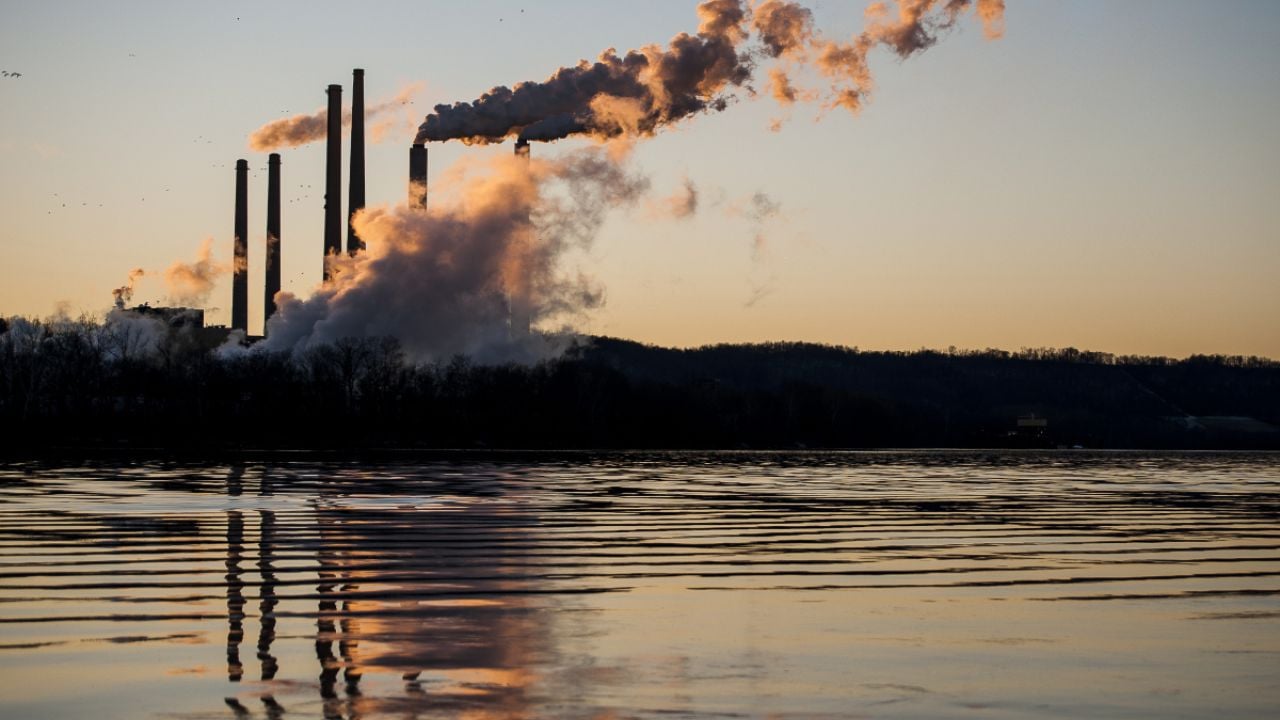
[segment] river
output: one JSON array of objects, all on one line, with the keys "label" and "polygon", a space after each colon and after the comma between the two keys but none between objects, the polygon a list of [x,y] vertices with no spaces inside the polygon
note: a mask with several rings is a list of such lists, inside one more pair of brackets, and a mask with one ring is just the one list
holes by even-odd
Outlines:
[{"label": "river", "polygon": [[303,454],[200,463],[172,460],[0,463],[0,717],[17,719],[256,718],[394,719],[620,718],[1274,718],[1280,706],[1280,455],[1247,453],[940,452],[411,454],[359,461]]}]

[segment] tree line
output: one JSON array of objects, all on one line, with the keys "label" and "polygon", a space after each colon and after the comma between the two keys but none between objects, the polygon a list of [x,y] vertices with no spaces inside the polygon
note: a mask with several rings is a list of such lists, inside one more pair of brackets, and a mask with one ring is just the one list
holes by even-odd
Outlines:
[{"label": "tree line", "polygon": [[882,352],[808,343],[773,343],[670,349],[610,338],[579,337],[561,357],[531,365],[481,365],[461,356],[428,363],[410,363],[396,338],[349,338],[297,352],[227,351],[206,341],[194,330],[120,315],[102,322],[91,319],[0,319],[0,430],[7,450],[71,447],[233,448],[844,448],[901,447],[1280,448],[1280,363],[1265,358],[1199,355],[1179,360],[1060,349]]}]

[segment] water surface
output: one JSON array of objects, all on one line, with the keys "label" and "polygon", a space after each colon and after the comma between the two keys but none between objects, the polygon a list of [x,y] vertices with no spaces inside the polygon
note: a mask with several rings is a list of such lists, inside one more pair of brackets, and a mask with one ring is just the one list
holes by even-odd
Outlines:
[{"label": "water surface", "polygon": [[637,454],[406,458],[379,462],[341,462],[307,456],[230,464],[156,462],[0,465],[0,716],[18,718],[840,718],[1277,717],[1280,702],[1280,456],[1263,454],[912,453]]}]

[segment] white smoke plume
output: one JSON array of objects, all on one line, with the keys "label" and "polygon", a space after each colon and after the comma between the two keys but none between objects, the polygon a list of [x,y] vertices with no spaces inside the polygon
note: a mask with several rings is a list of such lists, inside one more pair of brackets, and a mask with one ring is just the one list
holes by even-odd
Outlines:
[{"label": "white smoke plume", "polygon": [[552,159],[503,157],[469,168],[480,172],[451,175],[433,185],[433,203],[428,211],[405,206],[368,208],[356,215],[354,223],[368,250],[354,256],[331,257],[334,278],[305,300],[281,292],[277,312],[267,324],[267,340],[254,347],[269,350],[302,350],[346,338],[391,335],[400,340],[410,360],[427,362],[464,354],[482,362],[532,361],[558,353],[555,337],[524,331],[520,323],[548,325],[568,321],[604,302],[602,291],[591,280],[565,266],[566,254],[591,242],[610,208],[634,204],[647,189],[647,181],[631,174],[605,151],[593,148]]},{"label": "white smoke plume", "polygon": [[201,242],[196,259],[192,262],[175,261],[163,274],[170,302],[180,305],[196,307],[206,303],[218,278],[231,271],[231,264],[218,262],[213,254],[213,237],[208,237]]},{"label": "white smoke plume", "polygon": [[142,268],[135,268],[129,272],[126,284],[113,290],[112,291],[114,308],[123,309],[128,302],[132,300],[138,280],[146,276],[146,271]]},{"label": "white smoke plume", "polygon": [[[930,47],[970,9],[981,19],[988,38],[1002,35],[1004,0],[896,0],[896,14],[881,1],[868,7],[866,29],[847,43],[826,39],[814,26],[812,11],[790,0],[764,0],[749,9],[743,0],[704,0],[697,8],[700,24],[697,34],[679,33],[665,48],[654,45],[620,55],[610,48],[597,59],[562,68],[545,81],[495,87],[474,101],[437,105],[420,126],[415,142],[458,140],[468,144],[487,144],[515,136],[526,141],[551,141],[578,134],[598,138],[650,136],[665,126],[702,112],[724,110],[735,98],[735,89],[749,89],[757,59],[775,58],[788,65],[811,65],[833,83],[826,105],[859,111],[873,87],[867,57],[874,48],[884,46],[903,58]],[[817,94],[796,88],[785,69],[775,69],[770,76],[770,93],[784,104],[817,98]]]},{"label": "white smoke plume", "polygon": [[119,362],[153,357],[165,343],[171,331],[164,321],[156,317],[126,310],[117,307],[108,313],[101,324],[95,331],[95,341],[105,357],[110,361]]},{"label": "white smoke plume", "polygon": [[[268,122],[249,135],[248,146],[252,151],[269,152],[288,147],[294,147],[325,139],[327,135],[327,108],[323,107],[310,114],[301,114]],[[422,83],[417,83],[404,88],[391,98],[365,107],[366,121],[370,121],[409,105],[414,97],[422,88]],[[376,143],[386,138],[395,124],[382,120],[372,126],[371,140]],[[343,111],[342,126],[349,129],[351,122],[351,112],[349,108]]]}]

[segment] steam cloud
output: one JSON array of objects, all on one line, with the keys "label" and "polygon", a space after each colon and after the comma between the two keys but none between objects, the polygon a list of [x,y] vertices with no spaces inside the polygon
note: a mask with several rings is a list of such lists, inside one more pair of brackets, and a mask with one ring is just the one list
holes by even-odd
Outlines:
[{"label": "steam cloud", "polygon": [[119,309],[123,309],[126,303],[132,300],[134,294],[137,281],[146,276],[146,271],[142,268],[135,268],[129,272],[126,284],[116,289],[112,290],[113,299],[115,308]]},{"label": "steam cloud", "polygon": [[[310,114],[301,114],[268,122],[250,135],[248,143],[251,151],[268,152],[288,147],[293,147],[325,139],[327,132],[327,108],[323,107]],[[416,93],[422,88],[421,84],[415,84],[403,89],[391,99],[365,106],[366,120],[371,120],[408,104]],[[372,136],[373,142],[381,142],[389,126],[379,124],[374,126]],[[342,122],[344,128],[351,125],[351,111],[344,110]]]},{"label": "steam cloud", "polygon": [[195,261],[188,263],[177,261],[164,271],[164,279],[169,297],[172,302],[186,306],[200,306],[206,302],[218,277],[230,271],[231,266],[217,261],[213,255],[213,238],[207,238],[202,241]]},{"label": "steam cloud", "polygon": [[[875,48],[884,45],[903,59],[930,47],[969,10],[979,18],[989,39],[1002,36],[1004,0],[896,0],[896,14],[882,1],[869,6],[865,30],[848,42],[827,39],[815,28],[811,11],[789,0],[764,0],[750,10],[743,0],[704,0],[697,8],[700,24],[697,34],[679,33],[665,48],[654,45],[620,55],[610,48],[597,59],[562,68],[545,81],[495,87],[474,101],[437,105],[420,126],[415,142],[458,140],[468,144],[488,144],[514,136],[527,141],[550,141],[578,134],[604,139],[620,136],[642,137],[697,113],[724,110],[734,99],[733,90],[750,86],[757,58],[775,58],[786,64],[812,66],[833,84],[825,105],[859,111],[874,85],[866,57]],[[785,70],[775,68],[770,77],[771,94],[786,105],[815,95],[797,88]]]},{"label": "steam cloud", "polygon": [[476,174],[433,187],[433,204],[428,212],[403,206],[370,208],[355,215],[354,226],[369,248],[358,255],[330,257],[335,278],[304,300],[284,292],[277,296],[278,311],[267,324],[267,339],[257,346],[269,350],[300,350],[352,336],[395,335],[409,357],[418,361],[441,360],[461,354],[486,362],[537,360],[559,351],[547,336],[522,332],[517,322],[546,323],[572,318],[603,303],[603,292],[585,277],[564,267],[563,257],[574,248],[589,244],[610,208],[634,204],[647,189],[647,180],[629,174],[620,163],[601,150],[585,150],[552,160],[500,157]]}]

